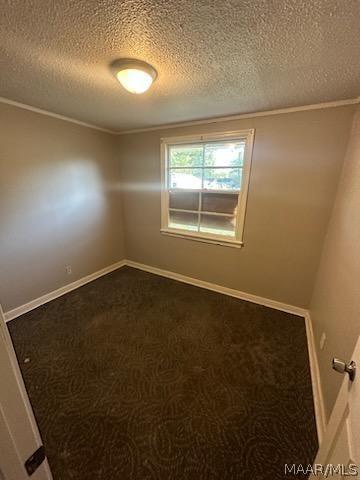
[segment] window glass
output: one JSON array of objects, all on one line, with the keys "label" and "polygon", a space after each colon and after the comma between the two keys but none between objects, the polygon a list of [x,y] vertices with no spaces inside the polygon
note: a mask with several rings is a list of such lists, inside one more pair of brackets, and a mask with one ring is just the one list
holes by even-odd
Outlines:
[{"label": "window glass", "polygon": [[242,168],[218,168],[214,169],[208,168],[204,170],[204,176],[203,187],[204,189],[219,190],[240,190],[242,173]]},{"label": "window glass", "polygon": [[198,231],[198,214],[192,213],[173,211],[169,210],[169,227],[174,228],[192,231]]},{"label": "window glass", "polygon": [[238,200],[238,194],[234,194],[228,193],[224,194],[220,193],[212,193],[204,192],[202,195],[202,211],[211,212],[231,214],[235,214],[237,206]]},{"label": "window glass", "polygon": [[177,146],[170,146],[169,151],[169,167],[197,167],[202,166],[203,162],[203,145],[179,145]]},{"label": "window glass", "polygon": [[244,150],[245,144],[242,142],[229,142],[225,143],[211,143],[205,145],[204,165],[207,166],[223,167],[226,166],[232,167],[233,166],[243,166],[244,154]]},{"label": "window glass", "polygon": [[173,234],[177,230],[185,236],[191,233],[192,238],[222,240],[227,243],[241,244],[244,223],[247,192],[250,168],[248,164],[250,160],[253,134],[252,130],[245,131],[210,134],[199,137],[198,141],[193,138],[187,143],[182,143],[190,138],[182,137],[176,138],[162,139],[165,149],[160,149],[164,153],[162,166],[163,170],[162,174],[165,181],[161,198],[162,204],[162,230],[165,234],[169,228]]},{"label": "window glass", "polygon": [[219,235],[235,236],[235,217],[230,217],[218,215],[201,214],[200,223],[200,232],[209,233]]},{"label": "window glass", "polygon": [[178,168],[180,169],[173,169],[169,170],[169,189],[202,189],[202,169]]},{"label": "window glass", "polygon": [[199,206],[199,198],[200,192],[188,192],[170,191],[169,196],[169,204],[170,208],[188,210],[198,210]]}]

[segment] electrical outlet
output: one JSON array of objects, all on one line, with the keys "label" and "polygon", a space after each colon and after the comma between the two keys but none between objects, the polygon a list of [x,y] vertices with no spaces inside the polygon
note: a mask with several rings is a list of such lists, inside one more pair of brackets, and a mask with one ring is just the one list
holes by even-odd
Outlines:
[{"label": "electrical outlet", "polygon": [[326,340],[326,334],[327,333],[323,332],[320,339],[320,350],[323,350]]},{"label": "electrical outlet", "polygon": [[66,273],[69,275],[73,274],[72,273],[72,269],[71,265],[66,265]]}]

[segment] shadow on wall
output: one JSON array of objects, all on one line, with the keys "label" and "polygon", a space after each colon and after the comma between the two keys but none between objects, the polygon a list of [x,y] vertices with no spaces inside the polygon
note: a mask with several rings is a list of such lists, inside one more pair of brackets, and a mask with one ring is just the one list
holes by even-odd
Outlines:
[{"label": "shadow on wall", "polygon": [[[0,210],[1,216],[0,251],[1,270],[0,277],[0,300],[5,311],[27,302],[111,264],[123,258],[121,195],[120,189],[114,189],[113,185],[120,182],[111,142],[112,137],[107,134],[6,105],[0,105],[0,114],[6,115],[4,138],[0,153]],[[72,271],[70,277],[66,270],[68,264]]]},{"label": "shadow on wall", "polygon": [[[355,344],[360,333],[360,257],[359,253],[360,235],[360,106],[356,113],[340,182],[325,242],[311,305],[311,313],[314,329],[323,392],[327,417],[329,416],[334,404],[343,378],[331,369],[332,358],[336,356],[350,361]],[[323,331],[326,335],[326,341],[321,351],[319,347]]]}]

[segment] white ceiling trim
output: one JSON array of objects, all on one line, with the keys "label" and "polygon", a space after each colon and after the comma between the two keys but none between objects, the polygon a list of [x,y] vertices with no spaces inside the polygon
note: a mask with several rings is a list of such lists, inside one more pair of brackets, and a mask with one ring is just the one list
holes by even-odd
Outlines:
[{"label": "white ceiling trim", "polygon": [[118,132],[104,128],[91,124],[69,117],[65,116],[49,111],[11,100],[4,97],[0,97],[0,103],[3,103],[18,107],[19,108],[27,110],[44,115],[72,123],[85,127],[90,128],[104,132],[112,134],[117,134]]},{"label": "white ceiling trim", "polygon": [[331,108],[355,104],[360,103],[360,97],[357,98],[314,104],[295,107],[291,107],[274,110],[265,111],[242,114],[237,114],[228,116],[216,117],[208,119],[183,122],[145,128],[122,131],[116,133],[116,135],[121,135],[144,132],[167,129],[207,124],[218,123],[226,121],[236,120],[250,118],[274,115],[291,113],[295,112],[320,109]]},{"label": "white ceiling trim", "polygon": [[360,103],[360,97],[349,99],[294,107],[242,114],[237,114],[228,116],[216,117],[207,119],[167,124],[151,127],[120,131],[115,131],[91,124],[69,117],[65,116],[49,111],[11,100],[4,97],[0,97],[0,103],[4,103],[47,116],[48,116],[85,127],[108,133],[114,135],[121,135],[161,130],[198,125],[203,125],[235,120],[258,117],[290,113],[303,111],[338,107]]}]

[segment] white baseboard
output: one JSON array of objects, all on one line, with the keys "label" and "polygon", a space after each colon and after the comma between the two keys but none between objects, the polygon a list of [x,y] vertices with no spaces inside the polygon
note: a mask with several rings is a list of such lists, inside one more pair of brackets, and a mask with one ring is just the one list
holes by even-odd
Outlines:
[{"label": "white baseboard", "polygon": [[169,271],[136,262],[129,260],[123,260],[116,263],[40,297],[5,313],[5,320],[9,321],[40,306],[98,278],[122,267],[126,265],[141,270],[202,288],[275,309],[304,317],[305,321],[313,392],[315,414],[319,443],[321,443],[326,423],[322,391],[317,357],[310,313],[305,309],[248,293],[204,281]]},{"label": "white baseboard", "polygon": [[286,312],[304,317],[307,313],[306,309],[255,295],[215,284],[197,279],[173,272],[154,267],[129,260],[123,260],[116,263],[51,292],[20,306],[4,313],[6,321],[11,320],[35,308],[86,284],[102,276],[126,265],[138,269],[189,284],[210,290],[244,300]]},{"label": "white baseboard", "polygon": [[11,320],[40,306],[88,283],[98,278],[124,266],[127,263],[123,260],[102,269],[64,286],[56,290],[44,295],[25,304],[15,308],[9,311],[5,312],[4,316],[6,322]]},{"label": "white baseboard", "polygon": [[184,275],[161,269],[129,260],[126,260],[126,265],[138,269],[142,270],[189,284],[210,290],[254,303],[304,317],[308,313],[306,309],[290,305],[277,301],[255,295],[215,284],[190,277]]},{"label": "white baseboard", "polygon": [[314,405],[318,438],[319,444],[321,443],[326,425],[324,405],[318,364],[314,338],[310,314],[308,310],[244,292],[214,284],[169,271],[146,265],[136,262],[130,260],[126,260],[126,265],[135,268],[159,275],[189,284],[210,290],[244,300],[261,305],[304,317],[305,321],[311,376]]},{"label": "white baseboard", "polygon": [[307,312],[305,316],[306,333],[307,337],[309,357],[312,385],[316,422],[319,445],[321,444],[326,425],[326,419],[324,403],[322,389],[321,385],[320,374],[316,350],[314,332],[313,334],[312,320],[309,312]]}]

